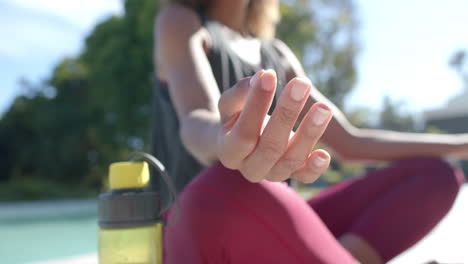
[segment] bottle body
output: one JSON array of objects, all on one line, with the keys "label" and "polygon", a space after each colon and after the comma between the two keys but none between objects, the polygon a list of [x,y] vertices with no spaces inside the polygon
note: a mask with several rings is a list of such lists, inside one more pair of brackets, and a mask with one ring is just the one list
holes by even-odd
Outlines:
[{"label": "bottle body", "polygon": [[99,233],[99,263],[102,264],[137,264],[162,264],[162,223],[156,223],[152,225],[136,227],[114,228],[100,228]]}]

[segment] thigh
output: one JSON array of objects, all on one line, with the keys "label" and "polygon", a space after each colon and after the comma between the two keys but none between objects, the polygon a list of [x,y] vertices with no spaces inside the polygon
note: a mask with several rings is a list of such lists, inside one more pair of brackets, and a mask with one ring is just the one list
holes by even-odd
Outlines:
[{"label": "thigh", "polygon": [[249,182],[243,178],[238,171],[229,170],[218,164],[202,173],[185,189],[180,198],[181,210],[179,219],[175,222],[176,214],[173,209],[168,220],[170,226],[165,229],[165,263],[289,263],[354,263],[353,258],[336,240],[328,230],[320,219],[304,200],[285,184],[265,181],[255,184]]}]

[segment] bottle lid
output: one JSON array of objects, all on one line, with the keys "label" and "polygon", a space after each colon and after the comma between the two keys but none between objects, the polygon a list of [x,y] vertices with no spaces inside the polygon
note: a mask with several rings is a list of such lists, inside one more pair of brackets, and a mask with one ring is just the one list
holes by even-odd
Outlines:
[{"label": "bottle lid", "polygon": [[148,164],[145,162],[118,162],[110,165],[109,174],[109,181],[110,191],[99,196],[99,225],[104,228],[134,227],[148,225],[160,220],[159,213],[160,209],[159,194],[148,187],[150,179]]},{"label": "bottle lid", "polygon": [[149,182],[149,175],[148,164],[145,162],[119,162],[110,164],[109,175],[109,183],[110,189],[141,188],[147,186]]}]

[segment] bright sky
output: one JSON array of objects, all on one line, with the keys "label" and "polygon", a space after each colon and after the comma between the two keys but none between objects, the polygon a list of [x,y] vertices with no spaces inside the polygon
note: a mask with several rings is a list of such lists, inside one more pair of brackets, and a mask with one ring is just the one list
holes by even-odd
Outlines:
[{"label": "bright sky", "polygon": [[357,0],[360,14],[362,51],[358,61],[358,82],[353,93],[348,99],[349,106],[367,106],[373,108],[380,108],[385,93],[397,101],[405,102],[404,108],[416,112],[439,107],[445,104],[448,99],[462,92],[463,88],[459,78],[456,74],[448,65],[449,60],[454,52],[461,48],[468,48],[468,21],[467,17],[468,1],[464,0],[396,0],[389,1],[377,0]]},{"label": "bright sky", "polygon": [[[462,91],[462,85],[457,76],[448,66],[449,57],[459,48],[468,48],[467,20],[468,0],[399,0],[385,1],[357,0],[361,23],[360,38],[362,45],[362,51],[358,59],[358,82],[353,92],[348,98],[348,105],[352,108],[361,106],[377,109],[381,106],[383,96],[386,94],[398,101],[405,102],[404,109],[416,112],[439,107],[449,99]],[[21,92],[18,85],[18,81],[22,76],[35,82],[48,76],[53,66],[65,56],[74,55],[80,51],[84,39],[95,23],[110,15],[122,13],[121,0],[86,0],[74,1],[52,0],[0,0],[0,30],[2,37],[0,44],[0,113],[7,109],[16,95]]]},{"label": "bright sky", "polygon": [[21,92],[17,81],[23,77],[32,81],[39,81],[49,76],[54,66],[65,56],[72,56],[77,54],[83,46],[83,40],[97,22],[112,14],[122,13],[121,0],[84,0],[74,1],[52,0],[0,0],[0,30],[1,34],[0,47],[0,114],[8,108],[15,96]]}]

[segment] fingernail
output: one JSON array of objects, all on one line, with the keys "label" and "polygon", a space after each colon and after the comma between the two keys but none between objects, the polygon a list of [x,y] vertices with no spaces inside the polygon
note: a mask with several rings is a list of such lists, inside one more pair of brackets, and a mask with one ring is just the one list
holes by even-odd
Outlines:
[{"label": "fingernail", "polygon": [[267,77],[262,78],[262,82],[261,87],[263,90],[270,91],[274,90],[275,86],[276,77],[276,73],[274,70],[270,69],[264,71],[264,73],[265,77],[267,73],[269,73],[275,76],[275,78]]},{"label": "fingernail", "polygon": [[321,107],[317,107],[317,108],[313,114],[312,117],[312,123],[317,126],[323,125],[326,121],[327,120],[329,115],[330,115],[330,111]]},{"label": "fingernail", "polygon": [[307,79],[303,78],[296,78],[293,84],[293,86],[290,93],[292,99],[296,101],[301,101],[305,96],[307,92],[310,85],[310,83]]},{"label": "fingernail", "polygon": [[264,71],[265,70],[261,70],[257,72],[250,78],[249,83],[250,87],[253,87],[256,83],[259,77]]},{"label": "fingernail", "polygon": [[317,167],[322,167],[326,165],[327,161],[327,159],[323,158],[320,156],[316,156],[313,160],[313,164]]}]

